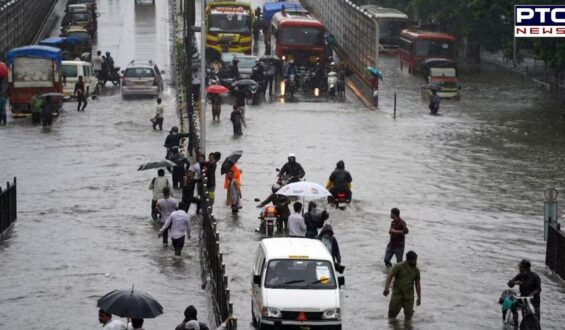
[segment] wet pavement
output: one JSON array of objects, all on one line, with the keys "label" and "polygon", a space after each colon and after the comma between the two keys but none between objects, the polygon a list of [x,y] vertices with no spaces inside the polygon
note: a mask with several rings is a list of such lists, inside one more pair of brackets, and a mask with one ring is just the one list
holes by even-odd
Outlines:
[{"label": "wet pavement", "polygon": [[[250,292],[252,257],[262,236],[255,233],[258,211],[252,199],[266,197],[275,178],[275,168],[282,165],[291,151],[305,168],[307,180],[324,184],[338,160],[342,159],[353,176],[353,205],[344,211],[330,209],[330,221],[339,240],[347,283],[342,292],[343,329],[501,329],[500,310],[496,302],[507,281],[516,274],[518,260],[529,257],[542,279],[542,328],[561,329],[565,286],[545,270],[542,214],[543,190],[549,187],[565,188],[565,180],[561,174],[565,142],[564,119],[559,104],[554,104],[549,96],[518,76],[486,67],[482,73],[462,73],[463,97],[458,101],[443,101],[439,116],[430,116],[419,91],[424,79],[400,71],[396,58],[382,57],[381,110],[367,112],[349,91],[346,103],[334,103],[322,98],[283,104],[276,102],[246,108],[247,127],[241,139],[233,140],[228,103],[224,104],[221,124],[212,124],[208,105],[208,151],[221,151],[224,156],[237,149],[245,150],[241,160],[243,208],[236,218],[225,205],[225,195],[218,184],[214,211],[219,224],[236,315],[240,329],[251,329]],[[93,328],[97,327],[95,301],[103,292],[132,285],[152,293],[164,306],[167,314],[147,322],[147,328],[160,329],[172,328],[180,321],[185,305],[195,302],[205,319],[206,295],[200,288],[195,238],[187,245],[187,258],[174,262],[171,251],[164,251],[147,216],[150,193],[145,189],[154,173],[134,171],[141,162],[162,158],[165,133],[151,131],[148,119],[153,113],[153,100],[122,101],[118,92],[91,102],[85,113],[76,113],[70,104],[49,133],[20,120],[0,130],[3,149],[0,171],[5,179],[18,175],[20,211],[18,220],[8,239],[1,243],[0,284],[0,328],[15,329],[32,319],[41,320],[37,328]],[[117,63],[123,66],[134,57],[152,58],[169,74],[167,5],[157,0],[156,12],[149,3],[133,10],[133,1],[100,1],[99,49],[112,51]],[[410,230],[405,248],[419,253],[423,298],[411,325],[387,320],[388,299],[382,296],[385,276],[383,257],[388,237],[389,209],[398,206]],[[173,89],[166,88],[164,102],[173,105]],[[393,93],[398,97],[397,119],[392,118]],[[167,129],[176,120],[171,110],[164,117]]]},{"label": "wet pavement", "polygon": [[[163,132],[153,131],[149,120],[154,114],[155,99],[122,100],[119,90],[108,85],[107,95],[90,102],[84,113],[76,112],[74,102],[65,104],[65,110],[48,131],[31,125],[29,119],[12,119],[7,127],[0,129],[0,137],[3,146],[0,167],[2,179],[18,176],[18,219],[6,240],[0,242],[0,329],[98,329],[96,300],[110,290],[134,287],[152,294],[163,306],[166,314],[145,322],[148,329],[173,329],[183,318],[183,312],[188,304],[194,304],[199,312],[199,318],[206,321],[208,317],[208,295],[202,288],[197,239],[198,231],[194,232],[183,252],[184,258],[176,261],[172,248],[164,249],[149,215],[151,194],[147,187],[157,171],[136,172],[142,162],[162,159],[164,155],[163,143],[169,128],[177,123],[174,108],[174,89],[166,86],[163,98],[166,108]],[[169,13],[167,0],[135,5],[133,1],[99,0],[99,29],[95,49],[111,51],[117,65],[125,66],[132,59],[153,60],[166,72],[165,79],[169,81]]]}]

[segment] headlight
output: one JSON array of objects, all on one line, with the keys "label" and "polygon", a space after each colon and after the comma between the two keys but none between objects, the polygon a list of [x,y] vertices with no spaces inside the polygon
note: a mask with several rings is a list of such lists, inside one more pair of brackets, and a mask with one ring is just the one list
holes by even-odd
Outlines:
[{"label": "headlight", "polygon": [[340,309],[338,308],[336,309],[329,309],[325,310],[322,316],[322,319],[339,319],[340,317]]},{"label": "headlight", "polygon": [[281,311],[277,308],[269,307],[264,307],[262,313],[263,317],[280,318],[282,317]]}]

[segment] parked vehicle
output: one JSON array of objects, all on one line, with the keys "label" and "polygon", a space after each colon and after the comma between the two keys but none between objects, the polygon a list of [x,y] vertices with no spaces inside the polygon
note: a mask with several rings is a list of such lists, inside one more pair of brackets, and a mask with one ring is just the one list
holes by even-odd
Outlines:
[{"label": "parked vehicle", "polygon": [[79,76],[83,76],[83,80],[85,85],[86,96],[98,94],[98,81],[93,72],[91,63],[82,61],[62,61],[63,90],[64,98],[68,100],[73,98],[74,88]]},{"label": "parked vehicle", "polygon": [[435,32],[409,28],[401,31],[401,48],[399,52],[400,65],[401,69],[406,66],[409,73],[416,73],[420,68],[422,62],[432,58],[438,58],[456,62],[456,39],[451,35]]},{"label": "parked vehicle", "polygon": [[8,76],[9,88],[9,99],[12,113],[16,114],[25,114],[31,112],[30,104],[31,100],[34,95],[50,93],[63,93],[63,87],[61,73],[62,65],[61,53],[60,49],[47,46],[26,46],[10,50],[7,54],[7,65],[10,71]]},{"label": "parked vehicle", "polygon": [[130,62],[130,63],[123,73],[121,84],[121,89],[122,97],[135,96],[151,96],[156,97],[164,90],[163,80],[161,75],[164,71],[159,70],[158,66],[151,61],[146,62],[142,61],[135,61]]},{"label": "parked vehicle", "polygon": [[252,275],[252,286],[251,309],[253,323],[260,329],[304,328],[341,329],[340,300],[340,287],[345,284],[344,276],[336,277],[336,272],[331,254],[320,240],[304,238],[266,238],[261,241],[256,254]]},{"label": "parked vehicle", "polygon": [[81,27],[87,30],[92,37],[96,33],[97,25],[93,15],[90,11],[84,11],[78,12],[74,12],[67,12],[64,17],[61,24],[61,30],[64,35],[67,33],[67,30],[73,27]]}]

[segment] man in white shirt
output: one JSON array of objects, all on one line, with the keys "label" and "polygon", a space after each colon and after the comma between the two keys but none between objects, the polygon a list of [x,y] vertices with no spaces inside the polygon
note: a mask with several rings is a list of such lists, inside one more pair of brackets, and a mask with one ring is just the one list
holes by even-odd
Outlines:
[{"label": "man in white shirt", "polygon": [[98,51],[96,55],[92,57],[92,66],[93,70],[97,75],[101,70],[102,72],[102,68],[103,60],[101,55],[101,51]]},{"label": "man in white shirt", "polygon": [[170,187],[169,181],[165,176],[165,169],[158,169],[158,176],[153,178],[149,186],[149,190],[152,190],[153,196],[151,204],[151,215],[154,221],[158,220],[157,219],[157,212],[156,205],[158,200],[164,198],[163,191],[164,187]]},{"label": "man in white shirt", "polygon": [[[156,206],[160,215],[160,220],[161,228],[163,227],[167,218],[176,210],[177,206],[177,199],[171,198],[170,193],[170,188],[166,186],[163,190],[164,198],[158,200]],[[163,231],[163,245],[166,246],[168,245],[168,230]]]},{"label": "man in white shirt", "polygon": [[162,131],[164,115],[164,105],[162,104],[162,100],[161,98],[157,98],[157,103],[155,116],[152,120],[153,125],[153,130],[156,130],[158,126],[160,131],[161,130]]},{"label": "man in white shirt", "polygon": [[185,237],[185,233],[189,240],[190,239],[191,227],[191,220],[189,215],[184,211],[185,207],[184,201],[179,203],[178,209],[175,211],[167,218],[165,223],[159,232],[159,238],[163,233],[164,231],[170,229],[170,232],[173,246],[175,250],[175,256],[180,256],[184,245]]},{"label": "man in white shirt", "polygon": [[306,231],[306,226],[304,218],[301,214],[302,206],[301,202],[296,202],[293,206],[295,213],[289,216],[288,221],[288,229],[290,237],[305,237]]},{"label": "man in white shirt", "polygon": [[126,330],[126,326],[122,321],[118,320],[112,320],[112,314],[107,312],[102,309],[99,309],[99,321],[102,325],[102,329],[105,330]]}]

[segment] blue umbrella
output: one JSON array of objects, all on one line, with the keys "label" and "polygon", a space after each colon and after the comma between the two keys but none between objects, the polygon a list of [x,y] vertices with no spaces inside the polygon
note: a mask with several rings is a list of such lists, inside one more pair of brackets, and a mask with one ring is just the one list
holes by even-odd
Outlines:
[{"label": "blue umbrella", "polygon": [[381,80],[385,80],[384,79],[383,75],[381,71],[373,67],[369,66],[367,69],[371,74],[377,77]]}]

